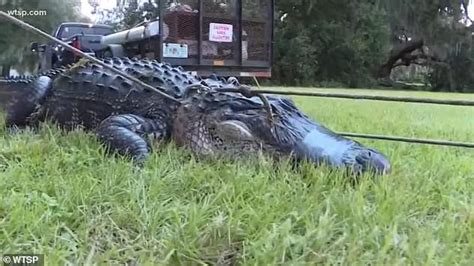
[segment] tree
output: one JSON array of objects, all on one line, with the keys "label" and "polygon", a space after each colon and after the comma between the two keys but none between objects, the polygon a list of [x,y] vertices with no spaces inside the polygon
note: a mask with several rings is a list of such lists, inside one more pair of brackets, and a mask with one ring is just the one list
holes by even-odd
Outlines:
[{"label": "tree", "polygon": [[298,1],[277,1],[278,17],[276,31],[276,61],[274,65],[274,75],[278,81],[284,84],[312,85],[325,81],[332,81],[355,87],[371,84],[377,65],[388,50],[388,45],[389,30],[387,26],[385,10],[376,4],[369,1],[346,1],[340,0],[320,1],[300,0]]},{"label": "tree", "polygon": [[[144,21],[154,19],[159,17],[159,8],[160,0],[149,0],[144,2],[136,0],[117,0],[117,6],[111,10],[99,10],[100,17],[98,22],[106,24],[113,26],[117,30],[123,30],[131,28],[140,23]],[[164,1],[168,4],[172,1]]]},{"label": "tree", "polygon": [[466,74],[471,67],[472,56],[470,52],[472,44],[472,29],[467,25],[473,22],[467,12],[468,0],[445,0],[439,1],[425,0],[415,1],[405,0],[393,1],[388,0],[380,2],[387,11],[391,33],[391,52],[385,61],[380,67],[377,76],[386,84],[391,82],[390,75],[393,69],[400,66],[408,66],[412,64],[427,66],[431,69],[429,77],[434,88],[438,90],[442,87],[453,91],[461,90],[465,83],[471,82],[472,78]]},{"label": "tree", "polygon": [[424,66],[423,71],[428,73],[427,78],[434,90],[466,91],[473,87],[474,79],[470,73],[474,73],[474,58],[472,43],[473,24],[471,18],[467,12],[468,0],[422,0],[418,1],[404,0],[395,1],[389,0],[350,1],[332,0],[325,1],[294,0],[290,1],[277,1],[278,18],[276,22],[276,60],[274,66],[274,77],[283,84],[302,84],[313,85],[327,81],[332,81],[350,86],[365,86],[373,84],[374,79],[384,85],[392,85],[391,75],[393,69],[403,66],[418,65]]}]

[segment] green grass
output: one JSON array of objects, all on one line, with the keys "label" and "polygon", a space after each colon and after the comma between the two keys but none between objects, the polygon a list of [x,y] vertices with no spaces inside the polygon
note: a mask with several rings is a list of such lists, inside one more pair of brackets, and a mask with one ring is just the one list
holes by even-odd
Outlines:
[{"label": "green grass", "polygon": [[[8,135],[0,128],[0,252],[7,253],[33,252],[46,254],[46,265],[98,263],[112,265],[137,262],[141,265],[187,265],[235,263],[239,265],[304,265],[309,264],[382,265],[474,265],[474,151],[470,150],[389,142],[361,141],[386,153],[393,163],[393,174],[377,178],[363,177],[359,184],[353,185],[337,173],[307,165],[294,170],[285,165],[275,167],[263,159],[255,163],[235,162],[207,162],[195,160],[188,152],[169,145],[159,148],[141,170],[125,160],[107,155],[92,135],[81,132],[62,134],[50,126],[44,126],[38,134],[28,132],[17,135]],[[333,130],[469,141],[474,142],[474,108],[296,97],[296,102],[307,113]],[[382,91],[369,93],[463,99],[474,99],[474,95],[436,94]]]}]

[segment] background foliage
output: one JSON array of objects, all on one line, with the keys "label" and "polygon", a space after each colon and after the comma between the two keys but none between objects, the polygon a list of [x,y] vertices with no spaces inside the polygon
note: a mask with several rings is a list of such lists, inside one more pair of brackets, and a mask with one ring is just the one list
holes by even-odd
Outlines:
[{"label": "background foliage", "polygon": [[[330,81],[353,87],[370,86],[377,84],[393,85],[394,72],[403,73],[414,70],[411,81],[420,81],[420,74],[431,90],[473,91],[473,77],[472,28],[470,19],[465,11],[469,2],[461,0],[434,1],[430,0],[414,1],[407,0],[395,1],[386,0],[356,1],[331,0],[324,1],[294,0],[292,1],[277,1],[278,19],[277,23],[275,76],[278,82],[287,85],[306,85],[323,84]],[[407,52],[402,51],[412,45],[416,48]],[[412,65],[422,65],[422,68],[407,68]]]}]

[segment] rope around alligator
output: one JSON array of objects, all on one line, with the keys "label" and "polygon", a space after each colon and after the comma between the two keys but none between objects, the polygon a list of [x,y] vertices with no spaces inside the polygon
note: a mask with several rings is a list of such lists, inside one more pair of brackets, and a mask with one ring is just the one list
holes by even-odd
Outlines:
[{"label": "rope around alligator", "polygon": [[[443,105],[466,106],[474,106],[474,101],[446,100],[402,97],[373,96],[369,95],[335,94],[327,93],[302,92],[270,90],[266,89],[251,90],[250,87],[243,86],[235,89],[224,89],[223,91],[240,93],[246,97],[259,97],[262,101],[266,110],[267,110],[270,121],[272,121],[272,112],[271,107],[266,98],[263,94],[272,94],[300,96],[353,99],[413,103],[436,104]],[[178,99],[166,94],[133,76],[116,69],[89,55],[48,34],[41,30],[1,11],[0,16],[28,31],[32,32],[61,45],[66,49],[78,55],[104,67],[115,73],[168,99],[179,103]],[[474,143],[468,143],[440,140],[436,140],[413,138],[397,137],[378,135],[363,134],[344,132],[335,132],[343,136],[379,140],[402,142],[456,147],[474,148]],[[257,80],[255,79],[258,87],[260,87]]]}]

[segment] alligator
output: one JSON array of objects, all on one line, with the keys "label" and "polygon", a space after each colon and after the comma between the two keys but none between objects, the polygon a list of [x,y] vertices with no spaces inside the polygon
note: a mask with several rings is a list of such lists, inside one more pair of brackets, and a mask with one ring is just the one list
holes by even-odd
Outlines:
[{"label": "alligator", "polygon": [[[389,174],[390,162],[381,152],[339,135],[311,119],[296,107],[292,99],[268,95],[264,99],[248,93],[235,77],[224,80],[215,77],[205,79],[168,64],[146,59],[106,58],[102,62],[136,77],[176,100],[171,99],[122,77],[99,64],[85,60],[70,67],[59,69],[25,82],[23,92],[13,99],[7,108],[6,127],[11,128],[30,126],[34,127],[44,121],[52,121],[65,130],[80,128],[94,132],[102,144],[112,152],[127,156],[139,163],[147,159],[156,143],[171,140],[180,146],[187,148],[199,157],[227,156],[235,158],[262,152],[274,158],[288,157],[300,161],[308,161],[318,164],[327,164],[335,168],[343,168],[358,176],[366,171],[375,174]],[[272,115],[269,120],[266,105],[270,107]]]}]

